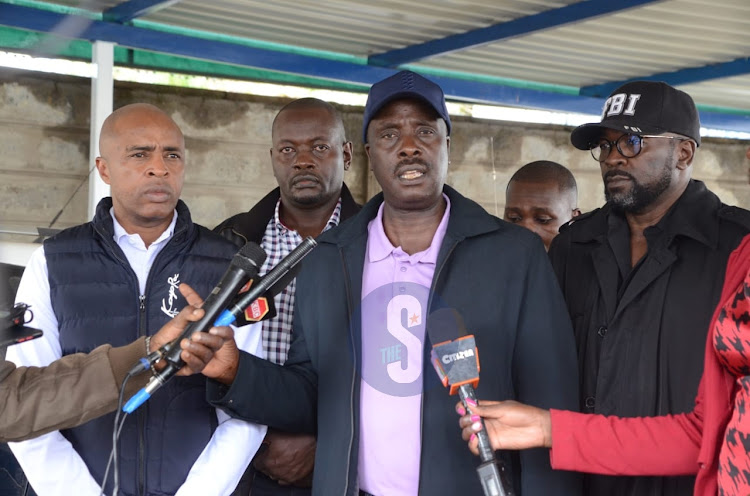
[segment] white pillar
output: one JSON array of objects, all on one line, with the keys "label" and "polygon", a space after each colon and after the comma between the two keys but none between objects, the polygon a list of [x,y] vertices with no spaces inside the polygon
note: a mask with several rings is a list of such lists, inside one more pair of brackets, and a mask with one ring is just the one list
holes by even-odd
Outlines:
[{"label": "white pillar", "polygon": [[92,45],[92,61],[95,67],[95,73],[92,77],[91,86],[90,150],[90,158],[89,167],[92,171],[89,178],[88,213],[88,219],[93,218],[97,204],[101,198],[109,196],[110,192],[109,186],[101,180],[95,166],[95,160],[99,153],[98,146],[101,127],[105,119],[113,111],[113,83],[114,43],[99,41],[95,41]]}]

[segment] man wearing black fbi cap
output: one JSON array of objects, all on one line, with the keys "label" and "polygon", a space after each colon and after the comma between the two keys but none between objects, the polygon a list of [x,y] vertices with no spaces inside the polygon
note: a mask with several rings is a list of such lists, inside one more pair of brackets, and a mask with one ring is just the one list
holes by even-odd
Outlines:
[{"label": "man wearing black fbi cap", "polygon": [[[284,367],[239,352],[226,358],[228,365],[221,383],[209,381],[209,400],[232,415],[289,431],[318,432],[313,488],[314,495],[397,495],[482,494],[476,470],[480,460],[467,453],[455,425],[455,398],[448,395],[430,366],[429,354],[435,335],[454,340],[462,334],[474,334],[482,360],[478,396],[520,400],[556,408],[576,408],[577,390],[574,343],[563,300],[539,237],[524,229],[501,221],[445,184],[449,158],[451,124],[441,87],[415,73],[403,71],[371,86],[364,115],[363,137],[370,167],[383,190],[354,217],[317,237],[318,248],[307,258],[297,281],[293,341]],[[577,475],[551,471],[547,454],[541,451],[502,455],[517,495],[577,495],[580,491]]]},{"label": "man wearing black fbi cap", "polygon": [[[561,285],[575,330],[581,374],[581,409],[585,412],[628,417],[674,414],[692,411],[701,373],[709,320],[720,295],[728,255],[750,229],[750,212],[725,205],[699,181],[691,179],[693,160],[701,142],[698,112],[690,96],[662,82],[637,81],[620,86],[605,102],[601,122],[578,126],[570,136],[574,147],[589,151],[601,169],[607,203],[601,208],[577,218],[554,239],[549,253]],[[588,476],[585,481],[586,494],[594,496],[678,496],[692,493],[694,477],[626,477]]]}]

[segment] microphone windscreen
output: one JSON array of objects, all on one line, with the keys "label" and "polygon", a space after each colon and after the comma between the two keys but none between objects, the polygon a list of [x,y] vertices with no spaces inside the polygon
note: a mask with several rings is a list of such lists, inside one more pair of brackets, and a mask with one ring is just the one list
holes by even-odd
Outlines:
[{"label": "microphone windscreen", "polygon": [[231,265],[238,267],[246,272],[250,274],[257,274],[259,271],[267,256],[266,252],[257,244],[252,242],[248,242],[239,250],[232,260]]}]

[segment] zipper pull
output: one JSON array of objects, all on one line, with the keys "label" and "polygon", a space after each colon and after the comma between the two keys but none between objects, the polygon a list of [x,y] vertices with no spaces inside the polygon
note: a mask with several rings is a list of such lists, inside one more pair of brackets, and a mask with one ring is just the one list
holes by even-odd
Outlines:
[{"label": "zipper pull", "polygon": [[139,298],[139,306],[141,311],[145,310],[145,295],[140,295]]}]

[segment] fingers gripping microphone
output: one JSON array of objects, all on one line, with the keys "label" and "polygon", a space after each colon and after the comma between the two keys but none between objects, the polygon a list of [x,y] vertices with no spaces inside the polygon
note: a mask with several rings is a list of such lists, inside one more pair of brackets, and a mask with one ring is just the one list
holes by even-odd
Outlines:
[{"label": "fingers gripping microphone", "polygon": [[[478,384],[480,368],[474,335],[467,335],[453,341],[447,341],[434,345],[431,354],[433,365],[444,386],[448,387],[451,395],[458,393],[466,410],[471,412],[471,406],[467,402],[467,398],[476,402],[475,388]],[[486,429],[482,420],[482,429],[477,433],[479,454],[482,462],[477,470],[485,496],[513,496],[512,489],[505,477],[505,469],[496,460]]]},{"label": "fingers gripping microphone", "polygon": [[223,312],[215,322],[216,326],[228,325],[234,322],[238,316],[245,314],[246,310],[252,310],[251,306],[261,297],[268,292],[272,296],[280,291],[291,282],[292,277],[284,277],[293,270],[306,255],[310,253],[317,244],[312,237],[308,237],[285,257],[245,293],[241,295],[238,301]]},{"label": "fingers gripping microphone", "polygon": [[234,257],[220,281],[204,301],[203,306],[205,313],[201,319],[187,325],[181,335],[163,348],[161,358],[166,362],[166,366],[158,375],[154,376],[146,386],[128,401],[123,410],[130,413],[148,399],[152,393],[160,387],[178,371],[185,364],[180,357],[181,351],[180,343],[183,339],[188,338],[195,332],[205,332],[212,327],[216,318],[229,304],[231,300],[244,285],[252,278],[257,276],[259,270],[266,258],[266,253],[256,244],[251,242],[244,245]]},{"label": "fingers gripping microphone", "polygon": [[163,358],[179,370],[184,364],[180,357],[181,352],[180,343],[182,339],[188,338],[195,332],[206,332],[213,324],[217,317],[227,306],[231,300],[238,292],[251,278],[256,277],[267,255],[257,244],[251,242],[244,245],[241,249],[233,258],[228,268],[217,285],[205,300],[202,307],[206,313],[201,319],[188,325],[180,336],[167,345]]}]

